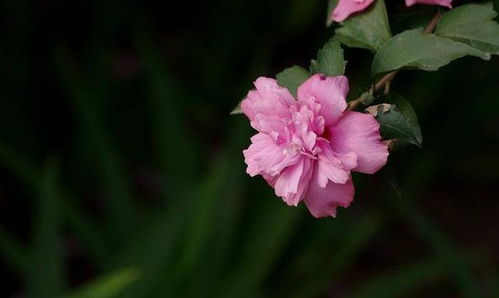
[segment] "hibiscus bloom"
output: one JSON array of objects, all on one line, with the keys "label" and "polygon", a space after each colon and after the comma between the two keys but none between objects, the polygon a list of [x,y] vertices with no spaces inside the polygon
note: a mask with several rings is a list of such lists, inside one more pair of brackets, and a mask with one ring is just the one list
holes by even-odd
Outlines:
[{"label": "hibiscus bloom", "polygon": [[[348,18],[351,14],[362,11],[372,4],[376,0],[339,0],[337,5],[333,11],[331,17],[332,21],[341,22]],[[423,4],[444,6],[449,8],[453,7],[451,6],[452,0],[405,0],[406,6],[409,7],[419,3]]]},{"label": "hibiscus bloom", "polygon": [[296,206],[302,199],[314,217],[335,216],[337,205],[346,208],[353,201],[354,191],[351,175],[351,171],[371,174],[376,172],[386,163],[388,155],[387,146],[382,143],[378,123],[372,115],[347,110],[346,96],[349,89],[346,76],[326,77],[316,73],[299,87],[296,101],[288,90],[278,85],[274,79],[261,77],[254,82],[256,90],[251,90],[241,104],[242,111],[249,118],[252,127],[259,132],[251,138],[252,144],[243,152],[247,166],[247,173],[252,176],[261,175],[275,190],[276,195],[280,197],[290,206]]}]

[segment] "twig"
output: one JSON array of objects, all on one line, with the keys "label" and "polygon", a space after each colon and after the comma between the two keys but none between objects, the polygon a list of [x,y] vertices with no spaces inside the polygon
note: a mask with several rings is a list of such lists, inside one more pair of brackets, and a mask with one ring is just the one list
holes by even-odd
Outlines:
[{"label": "twig", "polygon": [[[373,94],[378,91],[385,87],[384,93],[387,94],[389,91],[389,87],[391,82],[394,78],[398,72],[398,69],[387,74],[380,79],[374,86],[369,89],[368,93]],[[425,28],[423,32],[426,34],[432,33],[437,25],[441,17],[440,11],[437,11],[432,19]],[[362,103],[363,97],[361,96],[354,100],[349,102],[348,110],[353,110],[358,107]]]},{"label": "twig", "polygon": [[[387,84],[392,81],[395,76],[398,72],[399,71],[392,71],[386,75],[372,87],[370,89],[368,92],[371,94],[373,94],[378,91],[382,88]],[[362,104],[362,100],[363,98],[362,96],[358,98],[350,102],[349,101],[349,105],[348,109],[350,110],[354,110],[358,105]]]},{"label": "twig", "polygon": [[430,22],[426,27],[424,30],[425,35],[426,34],[429,34],[433,32],[437,25],[440,20],[441,16],[440,11],[437,11],[434,16]]}]

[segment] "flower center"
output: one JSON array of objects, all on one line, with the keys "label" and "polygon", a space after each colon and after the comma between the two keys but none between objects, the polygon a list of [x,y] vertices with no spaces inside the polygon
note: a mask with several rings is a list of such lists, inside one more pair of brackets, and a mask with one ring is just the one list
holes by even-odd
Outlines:
[{"label": "flower center", "polygon": [[318,139],[324,132],[324,118],[317,114],[320,107],[315,101],[294,105],[290,107],[291,117],[289,118],[283,119],[281,123],[285,125],[281,140],[283,141],[284,145],[283,153],[291,157],[293,157],[299,154],[315,159],[320,151],[316,143]]}]

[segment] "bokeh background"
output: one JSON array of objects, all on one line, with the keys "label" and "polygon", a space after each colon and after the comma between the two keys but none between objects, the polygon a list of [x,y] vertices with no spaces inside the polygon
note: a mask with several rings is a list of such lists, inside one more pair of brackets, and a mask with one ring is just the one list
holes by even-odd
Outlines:
[{"label": "bokeh background", "polygon": [[[424,136],[423,148],[407,147],[394,150],[385,169],[374,176],[355,175],[356,197],[350,208],[339,210],[337,218],[314,219],[303,206],[290,208],[277,198],[263,180],[246,175],[241,151],[248,146],[253,132],[244,116],[229,116],[229,112],[243,98],[257,76],[272,76],[294,63],[306,67],[335,29],[325,27],[327,1],[294,0],[210,1],[109,1],[13,0],[0,3],[0,272],[2,297],[448,297],[499,297],[499,58],[487,62],[474,58],[459,59],[437,72],[406,71],[397,76],[392,87],[407,98],[417,111]],[[365,50],[346,49],[347,74],[351,79],[352,99],[369,87],[371,54]],[[401,1],[388,1],[393,32],[398,32],[416,20],[431,17],[432,8],[411,8],[411,18],[400,18],[408,12]]]}]

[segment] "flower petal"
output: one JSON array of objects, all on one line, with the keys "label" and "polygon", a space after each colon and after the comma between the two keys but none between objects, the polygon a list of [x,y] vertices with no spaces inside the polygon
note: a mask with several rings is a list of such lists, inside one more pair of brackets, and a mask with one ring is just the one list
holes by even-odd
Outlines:
[{"label": "flower petal", "polygon": [[273,188],[275,184],[275,182],[277,178],[277,176],[272,176],[263,172],[262,174],[261,172],[261,175],[269,185]]},{"label": "flower petal", "polygon": [[318,180],[320,187],[325,187],[328,181],[330,180],[335,183],[344,184],[348,179],[350,175],[350,169],[354,168],[357,164],[357,155],[352,152],[348,154],[340,154],[333,151],[331,147],[330,142],[323,138],[319,138],[315,149],[317,153],[318,160],[317,161],[318,166],[317,169]]},{"label": "flower petal", "polygon": [[313,161],[306,157],[302,157],[298,163],[283,170],[275,182],[275,194],[280,197],[290,206],[296,206],[301,200],[308,187],[312,175]]},{"label": "flower petal", "polygon": [[320,156],[318,162],[318,180],[320,187],[325,187],[329,180],[334,183],[338,183],[342,184],[346,182],[350,175],[350,171],[342,167],[342,164],[333,163],[327,159]]},{"label": "flower petal", "polygon": [[340,160],[345,168],[350,170],[356,168],[358,164],[358,155],[353,152],[348,153],[346,154],[342,154],[334,152],[335,156]]},{"label": "flower petal", "polygon": [[301,85],[299,87],[297,93],[298,101],[306,102],[312,99],[320,105],[319,114],[324,117],[325,125],[329,126],[335,123],[342,115],[347,106],[346,99],[349,89],[348,80],[345,76],[327,77],[320,74],[316,74],[311,77]]},{"label": "flower petal", "polygon": [[332,21],[341,22],[348,18],[348,17],[354,13],[362,11],[367,8],[370,4],[374,2],[374,0],[339,0],[337,5],[333,11],[331,17]]},{"label": "flower petal", "polygon": [[[287,89],[282,87],[277,84],[276,80],[270,78],[260,77],[254,83],[256,90],[249,91],[248,95],[241,103],[241,109],[251,122],[251,125],[256,129],[261,132],[265,125],[268,126],[275,127],[275,123],[268,123],[271,122],[278,122],[282,119],[290,117],[289,106],[295,102],[294,99]],[[265,117],[256,118],[260,114]],[[260,122],[265,120],[264,124]]]},{"label": "flower petal", "polygon": [[450,8],[452,8],[452,0],[405,0],[407,8],[416,4],[423,4],[434,5],[438,5]]},{"label": "flower petal", "polygon": [[324,188],[319,185],[317,170],[312,178],[307,192],[305,196],[304,201],[311,214],[316,217],[336,216],[336,209],[338,206],[347,208],[353,200],[354,194],[354,188],[351,177],[343,184],[339,184],[329,181]]},{"label": "flower petal", "polygon": [[283,149],[276,144],[275,143],[270,135],[259,133],[251,137],[252,144],[245,150],[243,152],[247,166],[247,172],[251,177],[263,173],[273,176],[279,173],[274,169],[281,169],[282,163],[286,163],[285,167],[298,161],[290,162],[288,156],[283,153]]},{"label": "flower petal", "polygon": [[352,152],[358,155],[357,166],[351,169],[358,172],[373,174],[386,164],[388,153],[387,146],[381,142],[381,137],[379,131],[379,124],[372,115],[357,112],[347,111],[344,115],[334,126],[330,128],[330,140],[333,151],[343,154],[347,154]]}]

